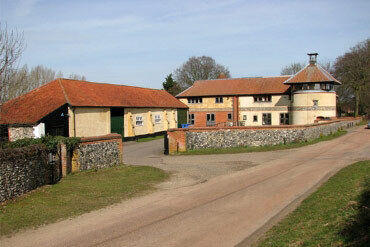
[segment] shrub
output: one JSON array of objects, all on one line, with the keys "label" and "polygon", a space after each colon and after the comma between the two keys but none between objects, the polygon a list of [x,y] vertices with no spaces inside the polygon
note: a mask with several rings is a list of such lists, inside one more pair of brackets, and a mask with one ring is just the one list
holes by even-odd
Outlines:
[{"label": "shrub", "polygon": [[73,150],[80,142],[80,138],[75,137],[71,137],[53,136],[47,135],[40,138],[26,138],[22,139],[12,142],[6,142],[1,144],[1,148],[16,148],[25,147],[38,144],[39,145],[43,145],[47,148],[49,152],[56,153],[57,153],[59,144],[62,143],[66,145],[67,150]]}]

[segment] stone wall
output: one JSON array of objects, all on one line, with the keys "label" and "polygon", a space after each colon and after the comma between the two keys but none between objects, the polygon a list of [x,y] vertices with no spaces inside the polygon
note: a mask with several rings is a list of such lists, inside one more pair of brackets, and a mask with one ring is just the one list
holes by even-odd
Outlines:
[{"label": "stone wall", "polygon": [[216,128],[218,127],[200,128],[176,129],[168,131],[169,149],[169,153],[183,152],[190,149],[219,148],[225,148],[243,146],[256,146],[273,145],[311,140],[319,137],[322,135],[328,135],[342,128],[347,128],[353,126],[362,120],[360,119],[345,119],[312,125],[294,126],[290,125],[286,126],[242,127],[228,127]]},{"label": "stone wall", "polygon": [[8,129],[9,137],[9,141],[14,141],[25,138],[34,138],[34,128],[30,126],[27,126],[23,127],[9,127]]},{"label": "stone wall", "polygon": [[98,169],[112,166],[117,165],[122,163],[123,148],[121,135],[117,134],[108,134],[110,135],[91,137],[81,138],[81,142],[77,148],[71,152],[66,152],[66,156],[62,158],[62,169],[64,174],[71,172],[93,169]]},{"label": "stone wall", "polygon": [[22,148],[6,149],[0,149],[0,202],[19,196],[38,187],[48,184],[54,183],[59,180],[59,168],[58,164],[49,161],[47,149],[42,146],[36,145]]}]

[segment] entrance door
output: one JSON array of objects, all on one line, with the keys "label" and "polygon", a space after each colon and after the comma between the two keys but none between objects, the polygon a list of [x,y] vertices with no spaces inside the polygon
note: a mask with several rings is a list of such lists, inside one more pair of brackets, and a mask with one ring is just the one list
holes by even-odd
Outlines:
[{"label": "entrance door", "polygon": [[111,108],[111,133],[116,133],[121,135],[123,140],[124,136],[124,108]]}]

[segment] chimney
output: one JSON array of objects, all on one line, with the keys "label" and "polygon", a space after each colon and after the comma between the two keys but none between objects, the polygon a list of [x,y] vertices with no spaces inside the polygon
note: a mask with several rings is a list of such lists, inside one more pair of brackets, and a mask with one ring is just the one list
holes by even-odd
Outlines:
[{"label": "chimney", "polygon": [[222,72],[218,75],[217,79],[226,79],[227,78],[225,74]]},{"label": "chimney", "polygon": [[318,53],[310,53],[306,54],[309,56],[309,61],[310,65],[315,65],[317,61],[317,59]]}]

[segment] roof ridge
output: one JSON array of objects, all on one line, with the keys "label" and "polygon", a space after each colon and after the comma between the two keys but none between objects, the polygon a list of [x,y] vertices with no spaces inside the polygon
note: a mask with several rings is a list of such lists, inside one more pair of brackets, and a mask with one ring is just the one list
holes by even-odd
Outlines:
[{"label": "roof ridge", "polygon": [[208,81],[223,80],[233,80],[248,79],[252,79],[269,78],[275,78],[284,77],[293,76],[291,75],[279,75],[277,76],[258,76],[246,77],[230,78],[223,78],[209,79],[197,80],[194,82],[204,82]]},{"label": "roof ridge", "polygon": [[61,78],[59,78],[57,79],[60,86],[67,102],[69,104],[71,104],[65,89],[61,81]]},{"label": "roof ridge", "polygon": [[311,65],[309,64],[306,65],[306,66],[301,69],[296,73],[293,75],[291,75],[291,77],[287,79],[287,80],[283,82],[283,84],[287,83],[289,81],[297,75],[304,70],[309,66]]},{"label": "roof ridge", "polygon": [[59,78],[57,79],[64,80],[75,81],[79,82],[95,84],[110,85],[117,86],[121,86],[134,88],[138,88],[152,90],[156,90],[161,91],[165,89],[158,89],[143,87],[138,86],[134,86],[123,84],[119,84],[104,82],[95,82],[83,80],[78,80],[67,78]]}]

